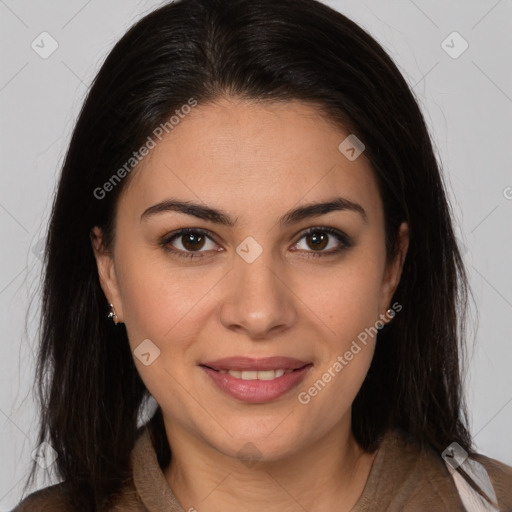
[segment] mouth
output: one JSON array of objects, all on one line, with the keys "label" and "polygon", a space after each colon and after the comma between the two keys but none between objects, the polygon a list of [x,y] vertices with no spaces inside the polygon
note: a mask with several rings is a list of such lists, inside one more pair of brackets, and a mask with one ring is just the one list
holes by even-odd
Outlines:
[{"label": "mouth", "polygon": [[260,359],[255,359],[243,357],[235,357],[198,364],[211,379],[214,384],[223,392],[238,400],[251,403],[264,403],[278,398],[297,386],[305,377],[314,363],[283,357],[275,357]]},{"label": "mouth", "polygon": [[244,380],[251,380],[255,379],[262,380],[269,380],[283,376],[286,373],[291,373],[313,363],[293,358],[281,356],[277,356],[261,358],[254,358],[242,356],[237,356],[200,363],[199,365],[224,374],[228,373],[234,377]]}]

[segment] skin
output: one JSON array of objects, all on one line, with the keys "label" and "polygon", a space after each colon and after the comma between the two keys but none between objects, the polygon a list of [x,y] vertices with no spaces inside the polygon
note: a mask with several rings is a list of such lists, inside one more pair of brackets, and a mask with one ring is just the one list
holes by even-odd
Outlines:
[{"label": "skin", "polygon": [[[147,367],[134,357],[141,378],[163,411],[166,433],[174,457],[163,474],[185,510],[210,511],[299,511],[351,510],[363,491],[375,454],[364,453],[351,432],[351,405],[368,371],[377,337],[373,338],[306,406],[298,402],[298,393],[311,387],[366,328],[373,326],[391,305],[392,296],[398,284],[408,245],[407,224],[400,226],[398,255],[388,262],[385,251],[383,207],[374,174],[364,153],[352,162],[337,148],[349,133],[333,126],[312,106],[298,102],[262,104],[228,97],[211,104],[199,105],[157,145],[130,176],[117,206],[115,243],[110,253],[101,245],[101,231],[96,227],[92,239],[102,287],[108,301],[114,304],[119,321],[125,322],[132,351],[147,338],[160,349],[160,355]],[[257,357],[285,355],[314,363],[301,385],[272,402],[253,404],[241,402],[221,392],[198,365],[203,361],[238,355]],[[171,210],[142,220],[141,215],[148,207],[169,198],[193,201],[226,212],[237,224],[226,226]],[[364,207],[366,220],[354,210],[335,211],[282,227],[277,220],[290,210],[312,202],[323,202],[340,195]],[[195,259],[181,258],[165,251],[158,241],[184,227],[206,229],[212,237],[188,246],[183,236],[168,245],[200,256]],[[307,228],[329,226],[350,236],[354,244],[336,254],[326,254],[341,244],[332,234],[320,248],[304,232]],[[249,235],[264,249],[250,265],[236,253],[237,246]],[[260,453],[259,461],[249,466],[238,454],[250,441]]]}]

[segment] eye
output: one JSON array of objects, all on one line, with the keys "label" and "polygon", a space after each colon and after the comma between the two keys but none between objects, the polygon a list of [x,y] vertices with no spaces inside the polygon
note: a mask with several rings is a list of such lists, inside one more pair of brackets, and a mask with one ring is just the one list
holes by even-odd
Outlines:
[{"label": "eye", "polygon": [[161,244],[166,250],[175,254],[176,256],[189,258],[202,257],[204,256],[201,254],[197,255],[193,253],[202,253],[214,250],[217,245],[212,239],[206,231],[200,229],[186,228],[187,229],[182,229],[166,237],[162,240]]},{"label": "eye", "polygon": [[[184,228],[163,238],[160,244],[167,251],[178,257],[190,258],[203,258],[207,252],[214,251],[219,252],[224,250],[222,248],[216,249],[217,245],[213,240],[209,232],[196,228]],[[302,234],[301,238],[292,248],[293,251],[299,250],[306,252],[308,256],[329,256],[340,252],[352,246],[352,241],[346,234],[336,229],[325,227],[312,227]],[[306,247],[300,247],[303,238],[306,243]]]},{"label": "eye", "polygon": [[[308,256],[326,256],[338,253],[352,246],[352,243],[350,237],[341,231],[331,228],[323,227],[312,227],[306,231],[295,245],[294,247],[309,253]],[[305,244],[301,247],[300,240],[305,239]]]}]

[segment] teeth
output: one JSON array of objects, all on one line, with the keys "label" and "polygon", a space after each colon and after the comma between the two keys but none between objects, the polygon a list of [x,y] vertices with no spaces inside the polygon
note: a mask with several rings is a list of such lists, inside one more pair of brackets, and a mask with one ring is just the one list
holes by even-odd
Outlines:
[{"label": "teeth", "polygon": [[294,370],[290,369],[285,370],[283,369],[278,369],[276,370],[254,371],[247,371],[225,370],[219,370],[219,372],[224,374],[227,373],[236,378],[244,380],[272,380],[278,378],[282,376],[286,373],[290,373]]}]

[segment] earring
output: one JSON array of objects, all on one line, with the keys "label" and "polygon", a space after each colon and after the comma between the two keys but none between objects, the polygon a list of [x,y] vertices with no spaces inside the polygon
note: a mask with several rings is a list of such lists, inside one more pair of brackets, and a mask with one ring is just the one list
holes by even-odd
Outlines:
[{"label": "earring", "polygon": [[[383,329],[386,325],[390,323],[394,317],[396,313],[395,312],[393,309],[387,309],[386,314],[386,319],[385,321],[381,321],[381,323],[380,327],[377,328],[379,331]],[[382,316],[381,314],[381,320],[382,318],[383,314]],[[392,318],[387,318],[390,317]]]},{"label": "earring", "polygon": [[108,318],[112,318],[113,321],[116,326],[118,323],[118,318],[114,308],[113,304],[109,304],[110,308],[110,311],[108,315]]}]

